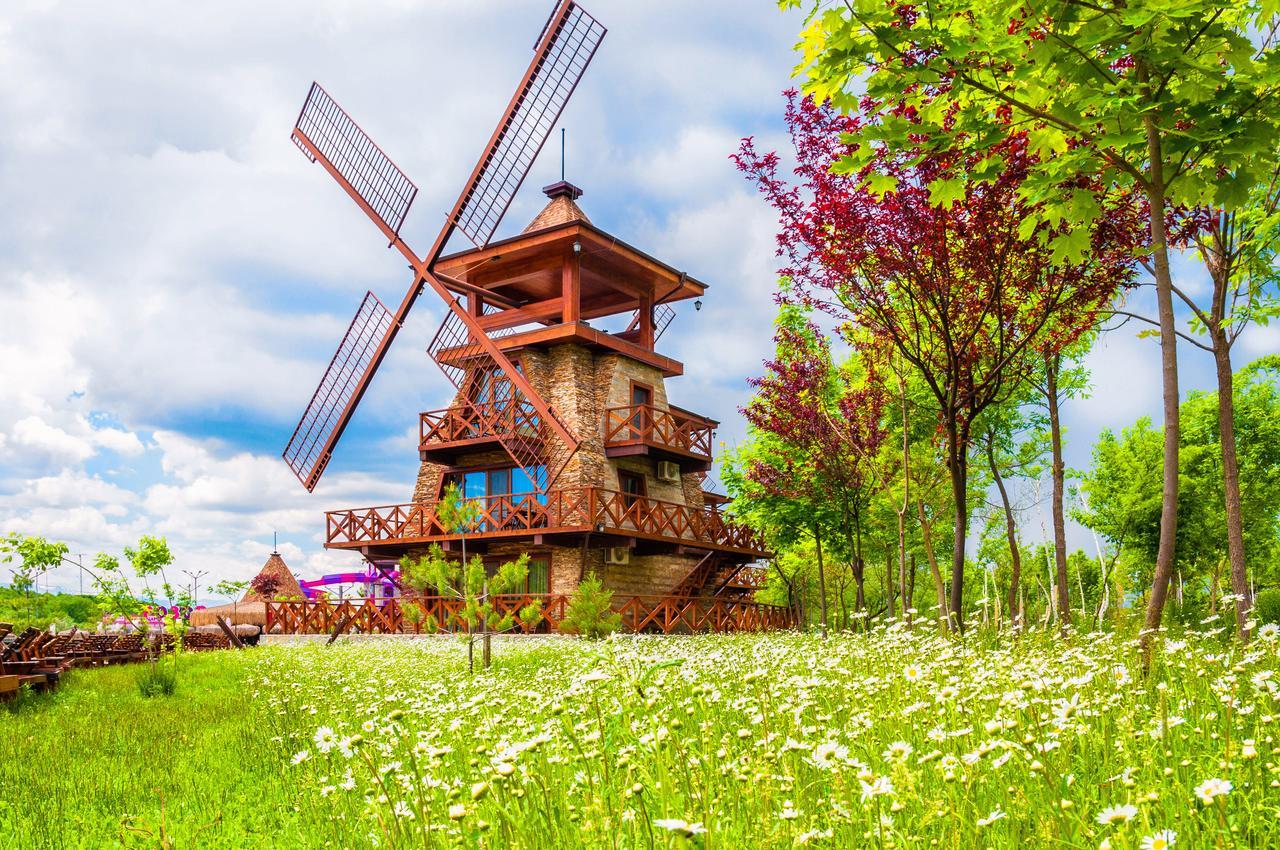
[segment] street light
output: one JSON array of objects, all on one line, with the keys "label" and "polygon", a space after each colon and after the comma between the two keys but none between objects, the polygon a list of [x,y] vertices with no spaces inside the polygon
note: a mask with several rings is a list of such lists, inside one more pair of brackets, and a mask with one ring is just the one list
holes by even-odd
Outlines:
[{"label": "street light", "polygon": [[199,579],[208,574],[208,570],[203,570],[195,572],[188,570],[183,570],[184,574],[191,578],[192,582],[192,606],[194,607],[198,601],[198,587]]}]

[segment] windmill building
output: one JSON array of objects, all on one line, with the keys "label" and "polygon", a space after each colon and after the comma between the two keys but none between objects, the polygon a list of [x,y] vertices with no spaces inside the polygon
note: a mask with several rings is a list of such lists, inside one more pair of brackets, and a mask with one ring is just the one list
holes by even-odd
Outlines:
[{"label": "windmill building", "polygon": [[[747,566],[766,554],[759,538],[721,513],[722,498],[703,489],[711,463],[715,420],[669,403],[665,381],[683,374],[683,365],[655,349],[678,304],[703,297],[707,285],[593,225],[579,205],[582,190],[563,180],[544,189],[548,203],[520,234],[495,240],[496,229],[600,42],[605,29],[573,0],[561,0],[544,27],[528,69],[437,238],[425,256],[410,248],[400,232],[417,188],[320,85],[313,84],[293,130],[293,141],[309,159],[322,165],[409,263],[414,279],[395,313],[367,294],[285,451],[286,460],[307,489],[314,489],[348,421],[412,306],[429,289],[444,301],[447,313],[427,352],[457,389],[451,406],[420,414],[419,473],[410,501],[402,505],[329,511],[326,517],[326,547],[357,552],[376,565],[421,553],[435,543],[454,553],[464,544],[462,530],[443,527],[436,510],[445,488],[454,483],[479,508],[479,521],[465,532],[466,549],[495,564],[526,552],[532,558],[525,595],[564,599],[592,571],[630,608],[636,629],[660,619],[690,627],[756,627],[789,623],[789,614],[750,603],[762,571]],[[281,611],[295,628],[306,624],[310,611]],[[471,240],[466,250],[446,250],[455,233]],[[365,627],[390,628],[385,618]]]}]

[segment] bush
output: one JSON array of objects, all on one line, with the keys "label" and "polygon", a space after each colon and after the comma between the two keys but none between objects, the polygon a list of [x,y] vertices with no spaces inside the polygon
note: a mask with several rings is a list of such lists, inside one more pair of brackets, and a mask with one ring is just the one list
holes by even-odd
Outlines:
[{"label": "bush", "polygon": [[565,616],[559,626],[560,630],[569,633],[577,634],[590,639],[598,639],[618,630],[621,625],[621,615],[611,610],[612,591],[604,590],[595,573],[590,573],[578,586],[567,604]]},{"label": "bush", "polygon": [[1280,588],[1267,588],[1260,591],[1255,595],[1254,602],[1255,617],[1262,623],[1269,623],[1280,624]]},{"label": "bush", "polygon": [[137,676],[137,682],[140,693],[144,699],[159,696],[172,696],[176,689],[176,670],[172,664],[155,663],[157,664],[147,664],[141,667]]}]

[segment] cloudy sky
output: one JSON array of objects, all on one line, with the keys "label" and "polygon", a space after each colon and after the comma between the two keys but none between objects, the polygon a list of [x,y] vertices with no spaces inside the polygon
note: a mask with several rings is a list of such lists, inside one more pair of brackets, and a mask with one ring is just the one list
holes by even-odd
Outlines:
[{"label": "cloudy sky", "polygon": [[[182,569],[209,571],[204,581],[251,577],[270,551],[273,531],[289,564],[306,578],[355,561],[322,550],[323,510],[406,501],[416,472],[416,412],[448,403],[450,387],[423,350],[441,315],[429,298],[420,302],[363,402],[319,488],[307,495],[278,456],[365,290],[397,302],[408,283],[403,263],[333,182],[289,143],[289,130],[312,78],[320,81],[420,186],[419,197],[402,233],[424,251],[528,61],[530,46],[550,7],[548,0],[271,0],[226,0],[216,3],[7,0],[0,7],[0,530],[16,530],[66,540],[75,553],[117,552],[144,533],[166,534]],[[742,136],[755,135],[762,146],[784,146],[780,91],[788,85],[798,21],[766,1],[593,0],[587,7],[611,30],[561,122],[568,129],[567,176],[587,192],[580,203],[595,223],[712,285],[701,313],[684,310],[663,341],[668,353],[686,362],[687,375],[669,385],[672,400],[724,421],[720,437],[733,444],[744,432],[737,410],[771,343],[774,217],[726,159]],[[1155,344],[1129,328],[1109,336],[1094,354],[1095,394],[1068,411],[1072,463],[1082,465],[1099,428],[1159,411]],[[560,176],[554,142],[539,161],[498,234],[517,232],[545,201],[537,189]],[[1206,386],[1212,374],[1202,355],[1187,351],[1184,383]],[[76,589],[79,571],[67,567],[48,576],[52,588]],[[1247,339],[1246,352],[1279,348],[1275,334]],[[1204,285],[1194,264],[1183,263],[1179,275],[1192,288]]]}]

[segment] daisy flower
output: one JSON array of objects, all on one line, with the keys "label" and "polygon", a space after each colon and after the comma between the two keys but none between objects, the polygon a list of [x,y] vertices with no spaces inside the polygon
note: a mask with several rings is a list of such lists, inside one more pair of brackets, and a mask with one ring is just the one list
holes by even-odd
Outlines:
[{"label": "daisy flower", "polygon": [[1099,813],[1096,819],[1099,824],[1104,825],[1110,825],[1126,823],[1139,813],[1137,807],[1129,804],[1105,808]]},{"label": "daisy flower", "polygon": [[1206,780],[1194,789],[1195,794],[1203,804],[1208,805],[1217,797],[1226,796],[1233,788],[1232,783],[1228,780],[1216,778],[1211,778]]},{"label": "daisy flower", "polygon": [[1175,831],[1166,829],[1144,837],[1141,841],[1140,846],[1141,850],[1168,850],[1174,846],[1176,842],[1177,833]]}]

